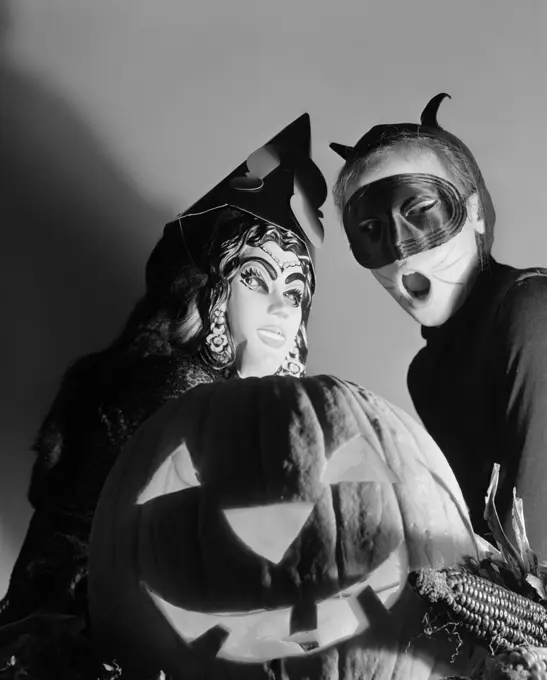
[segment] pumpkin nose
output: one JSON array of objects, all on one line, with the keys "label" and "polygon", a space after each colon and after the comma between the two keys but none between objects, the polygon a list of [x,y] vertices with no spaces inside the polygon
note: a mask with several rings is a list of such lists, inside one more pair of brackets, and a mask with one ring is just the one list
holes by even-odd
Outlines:
[{"label": "pumpkin nose", "polygon": [[[254,552],[275,564],[281,561],[290,546],[301,532],[314,507],[314,503],[304,502],[286,502],[269,505],[228,509],[223,511],[232,530],[243,543]],[[370,444],[361,434],[342,444],[332,455],[323,470],[322,483],[326,485],[334,485],[343,482],[371,482],[392,484],[397,480],[382,458],[371,449]]]},{"label": "pumpkin nose", "polygon": [[291,502],[251,507],[228,509],[224,510],[224,514],[232,530],[244,544],[254,552],[264,557],[274,564],[279,564],[289,547],[300,533],[304,525],[313,511],[314,504],[306,502]]},{"label": "pumpkin nose", "polygon": [[182,442],[175,450],[172,455],[165,460],[162,465],[160,465],[144,490],[137,498],[137,504],[141,505],[155,498],[160,497],[168,493],[201,486],[198,474],[196,470],[189,451],[186,442]]}]

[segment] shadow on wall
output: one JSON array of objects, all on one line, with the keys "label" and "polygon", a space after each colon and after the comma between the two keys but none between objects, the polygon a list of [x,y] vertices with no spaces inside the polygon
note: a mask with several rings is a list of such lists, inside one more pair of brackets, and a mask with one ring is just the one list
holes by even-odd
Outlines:
[{"label": "shadow on wall", "polygon": [[[46,83],[11,64],[0,46],[0,204],[2,208],[2,236],[0,278],[1,329],[0,434],[0,597],[6,589],[12,565],[24,536],[31,511],[25,496],[34,455],[29,452],[34,436],[52,401],[61,376],[68,364],[79,356],[103,347],[115,338],[144,288],[144,261],[171,215],[167,210],[149,205],[79,116],[75,109]],[[0,39],[3,43],[9,26],[6,3],[0,5]]]}]

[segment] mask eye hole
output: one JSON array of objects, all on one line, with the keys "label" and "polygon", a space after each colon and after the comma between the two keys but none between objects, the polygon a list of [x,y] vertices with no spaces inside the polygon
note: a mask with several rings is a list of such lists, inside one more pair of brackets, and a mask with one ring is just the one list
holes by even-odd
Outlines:
[{"label": "mask eye hole", "polygon": [[412,205],[406,212],[406,218],[418,218],[424,217],[428,213],[437,207],[439,200],[434,198],[430,198],[426,199],[422,199]]},{"label": "mask eye hole", "polygon": [[382,224],[380,220],[376,218],[372,218],[364,221],[358,224],[358,229],[361,234],[370,238],[377,241],[381,233],[382,228]]}]

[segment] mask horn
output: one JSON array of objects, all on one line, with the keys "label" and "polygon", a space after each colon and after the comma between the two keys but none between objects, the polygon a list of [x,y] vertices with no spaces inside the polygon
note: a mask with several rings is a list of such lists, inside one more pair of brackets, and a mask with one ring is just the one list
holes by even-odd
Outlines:
[{"label": "mask horn", "polygon": [[337,143],[330,143],[329,146],[332,150],[345,160],[351,155],[355,148]]},{"label": "mask horn", "polygon": [[446,97],[451,98],[450,94],[444,93],[438,94],[430,100],[424,109],[421,115],[421,124],[425,126],[437,128],[441,127],[437,121],[437,114],[441,103]]}]

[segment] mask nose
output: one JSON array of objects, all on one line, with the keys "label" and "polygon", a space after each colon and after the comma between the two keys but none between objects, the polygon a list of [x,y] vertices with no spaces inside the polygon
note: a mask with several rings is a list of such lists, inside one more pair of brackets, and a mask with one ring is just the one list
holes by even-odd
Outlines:
[{"label": "mask nose", "polygon": [[269,306],[269,312],[279,317],[284,319],[288,318],[289,314],[289,302],[286,298],[282,293],[278,291],[274,291],[272,294]]},{"label": "mask nose", "polygon": [[393,214],[389,216],[390,247],[395,260],[405,260],[409,253],[407,251],[409,245],[418,242],[422,236],[422,230],[405,220],[400,214]]}]

